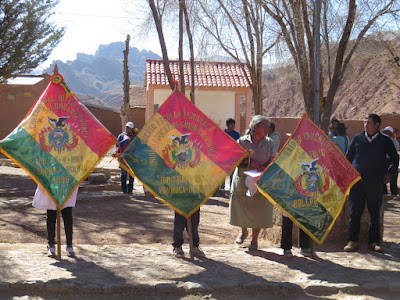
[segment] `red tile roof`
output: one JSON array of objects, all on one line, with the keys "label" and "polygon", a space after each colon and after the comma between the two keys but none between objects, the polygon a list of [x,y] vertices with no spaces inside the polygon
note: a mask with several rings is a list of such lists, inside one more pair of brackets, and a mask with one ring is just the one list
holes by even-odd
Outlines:
[{"label": "red tile roof", "polygon": [[[231,88],[244,87],[250,87],[244,75],[243,67],[249,75],[249,73],[246,65],[232,62],[207,62],[195,61],[195,87],[227,87]],[[154,60],[148,59],[146,62],[146,76],[147,84],[152,85],[169,85],[162,60]],[[179,69],[179,60],[170,60],[170,66],[173,77],[176,81],[180,82]],[[191,70],[189,61],[184,61],[185,84],[186,86],[190,85]]]}]

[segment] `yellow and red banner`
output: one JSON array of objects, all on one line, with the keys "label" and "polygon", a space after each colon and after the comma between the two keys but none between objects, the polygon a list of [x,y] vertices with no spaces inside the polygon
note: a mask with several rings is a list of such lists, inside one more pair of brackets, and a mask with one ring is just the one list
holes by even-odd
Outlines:
[{"label": "yellow and red banner", "polygon": [[121,165],[140,180],[157,198],[185,217],[191,216],[221,184],[247,154],[245,150],[216,124],[202,112],[179,91],[174,91],[146,124],[120,157]]},{"label": "yellow and red banner", "polygon": [[291,136],[279,153],[258,179],[257,184],[259,191],[284,212],[295,223],[309,235],[317,244],[322,244],[330,231],[344,204],[346,196],[354,184],[360,179],[360,175],[348,161],[345,156],[322,130],[304,114]]},{"label": "yellow and red banner", "polygon": [[60,209],[71,193],[93,170],[100,160],[115,143],[116,139],[76,97],[68,87],[60,74],[54,74],[49,84],[25,117],[17,127],[6,137],[0,143],[1,151],[29,173],[32,178],[38,183]]}]

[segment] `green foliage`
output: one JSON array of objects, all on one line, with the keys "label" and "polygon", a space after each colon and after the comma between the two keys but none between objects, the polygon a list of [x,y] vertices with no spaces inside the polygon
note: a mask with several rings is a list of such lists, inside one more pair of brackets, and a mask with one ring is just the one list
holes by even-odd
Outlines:
[{"label": "green foliage", "polygon": [[47,59],[51,52],[59,43],[65,32],[65,27],[58,27],[49,21],[49,18],[52,14],[52,9],[58,4],[59,0],[0,0],[0,82],[3,82],[9,78],[29,72]]}]

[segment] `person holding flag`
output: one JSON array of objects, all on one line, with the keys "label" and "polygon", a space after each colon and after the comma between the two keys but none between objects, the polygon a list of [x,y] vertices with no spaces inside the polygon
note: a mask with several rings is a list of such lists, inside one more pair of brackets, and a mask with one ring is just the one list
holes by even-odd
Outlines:
[{"label": "person holding flag", "polygon": [[[364,131],[354,136],[346,154],[347,158],[361,175],[361,181],[359,181],[351,188],[349,196],[349,207],[350,213],[349,222],[348,243],[344,248],[345,252],[357,251],[360,228],[360,222],[366,201],[370,218],[368,245],[369,250],[377,252],[383,252],[384,250],[380,245],[381,238],[380,233],[380,212],[382,201],[382,183],[389,183],[391,175],[397,172],[399,163],[399,156],[390,138],[379,131],[381,119],[377,114],[369,114],[364,121]],[[388,155],[390,161],[387,166],[386,155]]]},{"label": "person holding flag", "polygon": [[[119,155],[123,153],[130,143],[135,137],[137,135],[138,131],[135,127],[133,122],[127,122],[126,125],[126,130],[120,134],[118,135],[117,139],[118,141],[116,145],[117,147],[117,155]],[[123,193],[126,194],[132,194],[134,182],[134,178],[130,173],[129,176],[129,181],[128,188],[126,183],[127,181],[128,172],[125,169],[121,168],[121,188]]]},{"label": "person holding flag", "polygon": [[[47,215],[46,222],[47,228],[48,250],[48,257],[56,257],[55,248],[56,243],[55,238],[56,234],[55,232],[56,228],[57,208],[55,204],[42,188],[38,186],[35,193],[32,205],[38,209],[43,209],[47,210]],[[64,222],[64,226],[66,238],[66,249],[68,257],[74,257],[75,254],[72,241],[73,237],[73,221],[72,208],[75,207],[78,189],[77,186],[72,192],[70,196],[65,203],[61,211],[62,217]]]},{"label": "person holding flag", "polygon": [[[175,211],[174,219],[173,238],[173,255],[178,258],[184,258],[185,254],[182,248],[184,242],[183,233],[186,228],[187,233],[189,229],[187,223],[187,219],[179,213]],[[205,254],[199,247],[200,241],[199,236],[198,229],[200,218],[200,208],[196,212],[191,215],[192,232],[193,240],[193,253],[195,257],[201,258],[205,258]]]},{"label": "person holding flag", "polygon": [[[47,87],[30,109],[25,117],[12,132],[0,141],[0,150],[20,167],[27,172],[40,187],[36,192],[33,205],[38,208],[48,210],[47,225],[50,256],[55,255],[55,222],[58,221],[62,210],[67,238],[67,251],[69,256],[74,256],[74,251],[72,245],[72,209],[75,205],[78,186],[95,168],[98,163],[114,145],[116,141],[115,137],[109,132],[79,100],[66,83],[55,64],[53,74]],[[58,242],[58,258],[61,259],[60,242]],[[59,234],[59,226],[56,230]]]},{"label": "person holding flag", "polygon": [[230,198],[230,209],[229,224],[241,227],[241,231],[235,242],[242,245],[248,234],[247,228],[252,228],[252,239],[248,249],[254,252],[258,247],[258,236],[261,228],[268,228],[272,227],[272,218],[273,206],[264,196],[255,189],[250,189],[246,183],[247,176],[245,172],[250,170],[263,171],[268,164],[269,164],[276,154],[272,150],[272,143],[271,139],[267,137],[270,125],[270,121],[266,116],[256,115],[251,120],[247,134],[239,138],[238,143],[250,152],[249,157],[243,160],[241,164],[237,167],[234,173]]}]

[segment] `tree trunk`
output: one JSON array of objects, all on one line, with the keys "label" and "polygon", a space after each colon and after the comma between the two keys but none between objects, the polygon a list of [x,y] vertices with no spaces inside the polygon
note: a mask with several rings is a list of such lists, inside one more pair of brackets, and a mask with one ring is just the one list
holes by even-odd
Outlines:
[{"label": "tree trunk", "polygon": [[258,71],[259,70],[254,70],[252,78],[252,85],[253,85],[252,89],[253,93],[254,109],[256,115],[262,115],[264,114],[263,107],[263,103],[262,82],[262,72]]},{"label": "tree trunk", "polygon": [[123,102],[121,106],[121,111],[120,115],[121,119],[121,123],[122,131],[126,130],[125,129],[125,125],[129,120],[129,109],[130,107],[129,90],[130,85],[129,76],[128,59],[130,35],[127,35],[127,38],[125,42],[126,44],[125,50],[123,52],[124,56],[123,65],[123,79],[124,77],[123,86],[124,95],[123,98]]},{"label": "tree trunk", "polygon": [[185,94],[185,79],[183,59],[183,0],[179,0],[179,46],[178,50],[179,54],[179,61],[180,77],[179,81],[181,93]]},{"label": "tree trunk", "polygon": [[156,7],[154,0],[149,0],[149,3],[155,23],[159,38],[161,48],[163,57],[163,61],[166,75],[170,85],[171,89],[173,90],[175,89],[175,85],[171,71],[169,65],[169,60],[165,41],[162,28],[161,20]]},{"label": "tree trunk", "polygon": [[345,69],[343,65],[344,58],[346,51],[347,46],[350,39],[351,31],[353,27],[356,13],[356,7],[355,0],[350,0],[348,14],[345,27],[340,40],[336,56],[334,69],[332,79],[327,93],[324,110],[323,119],[321,120],[322,128],[327,131],[332,111],[334,98],[342,80]]},{"label": "tree trunk", "polygon": [[192,33],[191,33],[188,14],[186,6],[186,2],[185,0],[181,0],[182,2],[182,6],[185,17],[187,34],[188,36],[190,52],[190,56],[191,76],[191,83],[190,81],[191,89],[190,95],[191,101],[194,105],[195,103],[195,76],[194,55],[194,51]]}]

